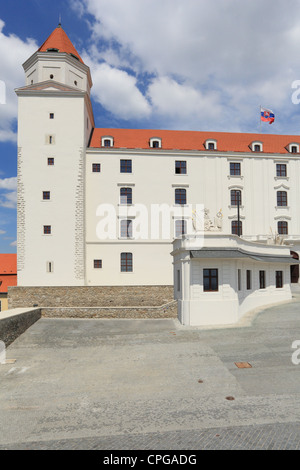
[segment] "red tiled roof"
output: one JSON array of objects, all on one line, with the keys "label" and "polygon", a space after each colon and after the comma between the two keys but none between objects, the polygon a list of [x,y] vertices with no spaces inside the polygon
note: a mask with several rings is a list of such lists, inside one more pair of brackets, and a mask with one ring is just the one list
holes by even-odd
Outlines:
[{"label": "red tiled roof", "polygon": [[5,274],[17,274],[17,254],[0,254],[0,275]]},{"label": "red tiled roof", "polygon": [[51,34],[41,46],[38,50],[40,52],[45,52],[49,49],[58,49],[58,51],[66,53],[73,54],[78,58],[81,63],[83,63],[83,61],[75,48],[65,32],[59,25]]},{"label": "red tiled roof", "polygon": [[0,275],[0,293],[7,293],[8,291],[8,287],[15,286],[17,286],[17,275],[4,275],[6,276]]},{"label": "red tiled roof", "polygon": [[241,133],[214,132],[192,131],[163,130],[135,129],[121,129],[95,128],[90,143],[90,148],[101,148],[101,137],[108,136],[114,137],[114,148],[143,149],[149,149],[149,142],[150,138],[155,137],[161,138],[162,142],[162,149],[169,150],[192,150],[205,151],[205,144],[206,140],[213,139],[217,141],[217,150],[223,152],[247,152],[252,151],[250,147],[252,142],[257,141],[263,143],[263,153],[273,153],[284,154],[288,153],[288,145],[291,143],[300,143],[300,136],[290,135],[259,134]]},{"label": "red tiled roof", "polygon": [[7,286],[17,286],[17,254],[0,254],[0,293],[4,293],[7,292]]}]

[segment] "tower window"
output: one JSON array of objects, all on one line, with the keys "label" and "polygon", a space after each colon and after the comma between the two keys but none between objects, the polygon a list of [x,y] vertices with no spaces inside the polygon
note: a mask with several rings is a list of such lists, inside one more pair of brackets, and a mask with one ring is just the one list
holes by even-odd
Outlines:
[{"label": "tower window", "polygon": [[94,268],[97,269],[101,269],[102,267],[102,260],[100,259],[94,259]]},{"label": "tower window", "polygon": [[50,74],[50,79],[53,79],[54,77],[54,75],[52,74]]},{"label": "tower window", "polygon": [[47,163],[49,166],[53,166],[54,164],[54,158],[53,157],[49,157],[47,161]]},{"label": "tower window", "polygon": [[49,225],[44,225],[43,228],[43,233],[49,235],[47,234],[51,234],[51,226]]},{"label": "tower window", "polygon": [[50,200],[50,191],[43,191],[43,200]]},{"label": "tower window", "polygon": [[49,116],[50,119],[54,119],[54,113],[50,113]]},{"label": "tower window", "polygon": [[92,172],[99,172],[101,171],[101,167],[100,163],[93,163],[92,166]]},{"label": "tower window", "polygon": [[132,272],[133,270],[133,257],[132,253],[121,253],[121,272]]}]

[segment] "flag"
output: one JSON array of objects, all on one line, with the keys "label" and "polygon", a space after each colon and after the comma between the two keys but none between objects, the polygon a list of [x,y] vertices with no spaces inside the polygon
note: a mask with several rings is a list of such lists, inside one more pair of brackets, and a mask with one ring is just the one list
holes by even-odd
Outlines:
[{"label": "flag", "polygon": [[264,108],[261,107],[261,121],[268,122],[269,122],[269,124],[273,123],[275,119],[275,115],[274,114],[271,110]]}]

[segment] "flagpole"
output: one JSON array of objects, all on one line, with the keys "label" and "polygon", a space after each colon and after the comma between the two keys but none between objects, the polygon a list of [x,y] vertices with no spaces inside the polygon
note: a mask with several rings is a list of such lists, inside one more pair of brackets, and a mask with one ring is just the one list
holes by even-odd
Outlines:
[{"label": "flagpole", "polygon": [[260,118],[260,134],[262,134],[262,128],[261,113],[261,104],[260,106],[259,116]]}]

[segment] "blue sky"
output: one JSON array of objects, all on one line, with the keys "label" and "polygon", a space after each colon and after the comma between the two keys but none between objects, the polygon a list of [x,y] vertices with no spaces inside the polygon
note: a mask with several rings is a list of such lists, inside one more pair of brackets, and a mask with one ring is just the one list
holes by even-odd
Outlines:
[{"label": "blue sky", "polygon": [[[300,72],[299,49],[300,37],[300,3],[296,0],[277,2],[273,0],[157,0],[12,0],[0,4],[0,248],[0,252],[16,252],[17,108],[17,99],[13,89],[24,85],[22,63],[35,52],[58,24],[60,15],[63,28],[91,70],[93,82],[92,97],[96,127],[107,127],[227,131],[260,133],[259,105],[274,110],[275,122],[271,125],[262,123],[262,133],[298,135],[300,127],[300,110],[299,106]],[[3,96],[3,86],[5,86],[5,104]]]}]

